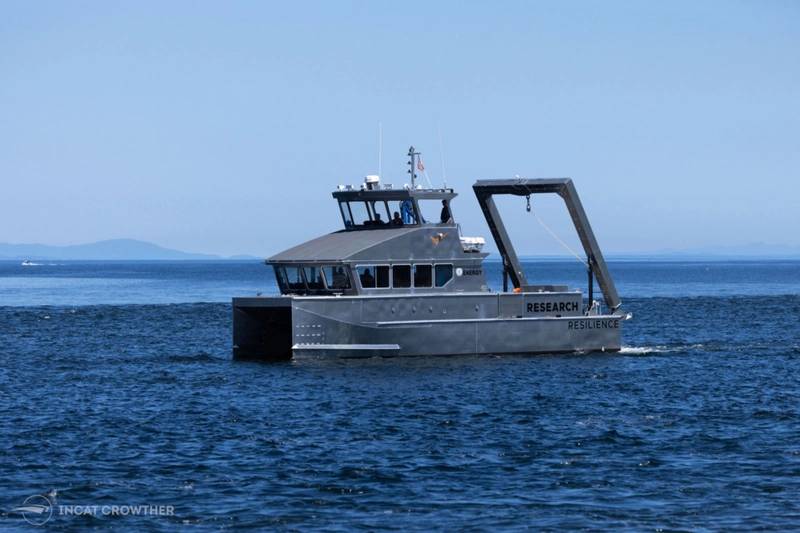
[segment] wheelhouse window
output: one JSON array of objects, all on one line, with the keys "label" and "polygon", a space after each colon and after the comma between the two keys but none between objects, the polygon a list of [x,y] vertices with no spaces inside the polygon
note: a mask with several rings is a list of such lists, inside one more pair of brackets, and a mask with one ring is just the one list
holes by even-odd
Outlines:
[{"label": "wheelhouse window", "polygon": [[436,264],[435,267],[435,287],[443,287],[452,279],[453,275],[453,264]]},{"label": "wheelhouse window", "polygon": [[343,290],[351,288],[350,281],[343,267],[341,266],[325,266],[323,269],[327,287],[334,290]]},{"label": "wheelhouse window", "polygon": [[326,290],[325,284],[323,278],[322,269],[314,266],[306,266],[304,269],[304,273],[307,286],[309,290],[316,291]]},{"label": "wheelhouse window", "polygon": [[[454,268],[452,264],[421,264],[373,265],[356,265],[354,272],[358,277],[361,288],[368,289],[386,289],[393,287],[398,289],[444,287],[454,278]],[[315,295],[338,294],[352,288],[348,265],[274,265],[276,279],[282,294],[310,294]]]},{"label": "wheelhouse window", "polygon": [[417,203],[419,207],[420,215],[422,223],[431,223],[435,224],[442,223],[452,224],[454,222],[449,200],[444,200],[418,199]]},{"label": "wheelhouse window", "polygon": [[276,279],[282,294],[335,294],[351,288],[351,284],[346,266],[342,265],[320,265],[290,266],[274,265]]},{"label": "wheelhouse window", "polygon": [[346,228],[351,228],[354,224],[351,211],[347,202],[339,202],[339,206],[341,211],[344,222]]},{"label": "wheelhouse window", "polygon": [[406,199],[397,203],[397,208],[392,214],[392,223],[395,225],[414,225],[418,224],[418,218],[417,213],[414,207],[414,202],[410,199]]},{"label": "wheelhouse window", "polygon": [[[365,200],[339,200],[339,206],[346,229],[370,229],[376,227],[394,227],[419,224],[426,221],[417,210],[417,204],[410,198],[403,200],[371,199]],[[430,220],[432,222],[438,222],[438,218]]]},{"label": "wheelhouse window", "polygon": [[394,265],[392,268],[393,288],[411,288],[411,265]]},{"label": "wheelhouse window", "polygon": [[350,202],[343,202],[343,209],[347,209],[349,212],[352,225],[356,226],[369,225],[372,223],[372,217],[371,212],[366,202],[362,201],[352,201]]},{"label": "wheelhouse window", "polygon": [[379,226],[398,225],[402,225],[402,221],[399,211],[394,218],[388,201],[384,200],[371,200],[367,201],[339,201],[340,208],[346,228]]},{"label": "wheelhouse window", "polygon": [[[306,288],[301,267],[290,266],[285,268],[285,274],[286,286],[288,290],[297,291],[297,290],[304,291]],[[281,269],[284,270],[283,266]]]},{"label": "wheelhouse window", "polygon": [[276,280],[280,289],[282,293],[287,292],[288,287],[288,283],[285,270],[283,267],[279,267],[275,266],[274,269]]},{"label": "wheelhouse window", "polygon": [[368,203],[373,215],[372,225],[386,225],[391,221],[391,217],[389,211],[388,203],[383,200],[369,201]]},{"label": "wheelhouse window", "polygon": [[419,264],[414,266],[414,286],[421,288],[430,288],[432,285],[432,265],[428,264]]}]

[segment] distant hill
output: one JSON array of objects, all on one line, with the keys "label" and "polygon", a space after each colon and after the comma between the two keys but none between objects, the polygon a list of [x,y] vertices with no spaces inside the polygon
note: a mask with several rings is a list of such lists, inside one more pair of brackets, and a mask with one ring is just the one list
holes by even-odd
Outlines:
[{"label": "distant hill", "polygon": [[[264,257],[243,254],[226,257],[212,254],[192,253],[166,248],[153,243],[132,239],[113,239],[86,244],[59,246],[36,244],[20,244],[0,243],[0,260],[36,260],[40,259],[55,260],[245,260],[260,260]],[[701,260],[747,259],[800,259],[800,246],[754,243],[740,246],[724,246],[688,249],[666,249],[650,252],[608,252],[604,254],[608,259]],[[520,254],[520,259],[565,259],[566,254],[553,255],[547,254]],[[497,253],[492,249],[490,260],[498,260]]]},{"label": "distant hill", "polygon": [[219,256],[208,254],[189,253],[162,247],[152,243],[131,239],[114,239],[85,244],[62,246],[57,246],[37,244],[16,244],[0,243],[0,259],[26,260],[46,259],[55,260],[206,260],[223,259]]},{"label": "distant hill", "polygon": [[[784,245],[764,243],[753,243],[744,245],[718,246],[701,248],[669,249],[656,250],[651,252],[604,252],[604,258],[614,260],[677,260],[700,261],[731,260],[800,260],[800,246]],[[562,254],[520,254],[519,258],[527,260],[535,260],[550,259],[559,260],[570,259],[566,252]],[[492,251],[491,260],[500,260],[496,252]],[[578,248],[578,254],[582,253],[582,249]]]},{"label": "distant hill", "polygon": [[658,257],[671,257],[683,259],[690,258],[706,258],[713,259],[717,258],[740,259],[800,259],[800,246],[782,245],[759,242],[742,245],[718,246],[700,248],[680,249],[676,250],[670,249],[648,254],[637,254]]}]

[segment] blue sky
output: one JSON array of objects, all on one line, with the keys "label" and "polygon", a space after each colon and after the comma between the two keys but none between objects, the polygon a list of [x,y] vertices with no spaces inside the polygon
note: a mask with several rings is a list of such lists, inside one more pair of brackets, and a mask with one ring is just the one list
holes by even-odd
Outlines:
[{"label": "blue sky", "polygon": [[[452,209],[468,234],[488,234],[469,187],[478,178],[570,176],[575,180],[602,246],[610,252],[639,252],[760,242],[800,246],[800,3],[794,1],[728,2],[285,2],[4,2],[0,19],[0,241],[66,244],[120,237],[138,238],[194,252],[268,254],[341,226],[338,211],[329,194],[338,183],[356,183],[377,169],[377,123],[383,123],[383,172],[386,182],[405,182],[405,153],[411,142],[421,150],[434,184],[441,183],[440,130],[449,184],[462,190]],[[502,204],[521,253],[554,253],[560,250],[516,200]],[[557,233],[572,238],[566,216],[551,198],[533,205]]]}]

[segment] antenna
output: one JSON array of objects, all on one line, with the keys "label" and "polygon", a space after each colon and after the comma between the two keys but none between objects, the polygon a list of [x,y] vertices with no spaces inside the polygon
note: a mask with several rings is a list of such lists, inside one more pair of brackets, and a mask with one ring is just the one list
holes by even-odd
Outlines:
[{"label": "antenna", "polygon": [[382,178],[382,124],[380,120],[378,123],[378,174],[379,178]]},{"label": "antenna", "polygon": [[440,154],[442,173],[443,185],[446,190],[447,187],[447,183],[445,163],[444,152],[441,129],[440,125],[437,125],[438,135]]},{"label": "antenna", "polygon": [[416,188],[416,176],[417,157],[421,154],[415,151],[415,147],[411,146],[408,151],[408,155],[410,159],[407,164],[410,166],[408,173],[411,174],[411,186],[412,190]]}]

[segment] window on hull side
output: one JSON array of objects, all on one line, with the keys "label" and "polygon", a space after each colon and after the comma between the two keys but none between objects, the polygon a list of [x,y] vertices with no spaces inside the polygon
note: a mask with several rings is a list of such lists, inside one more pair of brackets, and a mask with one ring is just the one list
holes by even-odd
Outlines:
[{"label": "window on hull side", "polygon": [[420,264],[414,266],[414,286],[418,288],[430,288],[432,285],[432,265],[428,264]]},{"label": "window on hull side", "polygon": [[411,288],[411,265],[394,265],[392,268],[393,287],[398,288]]},{"label": "window on hull side", "polygon": [[453,264],[436,264],[435,267],[435,286],[438,288],[445,286],[453,277]]},{"label": "window on hull side", "polygon": [[360,284],[362,288],[375,288],[375,266],[357,266],[357,272]]},{"label": "window on hull side", "polygon": [[357,265],[356,270],[361,287],[366,289],[383,288],[390,288],[390,267],[387,265]]},{"label": "window on hull side", "polygon": [[[454,269],[452,264],[421,264],[417,265],[393,265],[390,270],[389,265],[356,265],[356,271],[360,285],[363,289],[388,288],[409,288],[414,287],[419,288],[444,287],[453,279]],[[326,276],[330,275],[326,271]]]},{"label": "window on hull side", "polygon": [[376,269],[376,284],[377,288],[390,288],[390,271],[389,266],[379,265],[375,267]]}]

